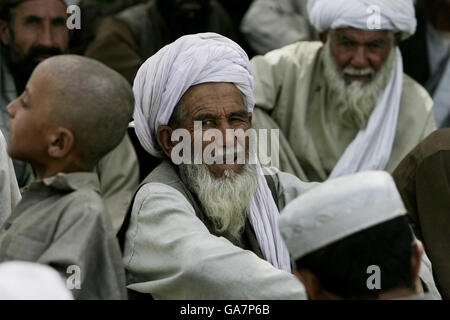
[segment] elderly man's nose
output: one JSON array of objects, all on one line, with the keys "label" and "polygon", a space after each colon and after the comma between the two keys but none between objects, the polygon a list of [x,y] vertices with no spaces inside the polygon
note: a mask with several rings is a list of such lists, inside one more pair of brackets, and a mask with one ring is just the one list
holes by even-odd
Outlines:
[{"label": "elderly man's nose", "polygon": [[358,47],[360,48],[357,48],[352,57],[351,64],[351,66],[358,68],[367,68],[369,65],[369,60],[367,56],[367,54],[364,48],[362,47]]}]

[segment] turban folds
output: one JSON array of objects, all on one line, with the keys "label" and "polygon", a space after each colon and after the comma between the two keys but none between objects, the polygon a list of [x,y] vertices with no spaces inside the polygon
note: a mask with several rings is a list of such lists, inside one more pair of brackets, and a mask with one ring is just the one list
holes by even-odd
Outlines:
[{"label": "turban folds", "polygon": [[201,34],[184,36],[173,43],[163,48],[145,62],[139,70],[134,81],[133,89],[135,97],[135,111],[134,116],[136,128],[136,133],[144,149],[155,157],[163,157],[162,152],[156,140],[156,133],[159,126],[168,124],[175,107],[189,87],[206,82],[225,82],[234,83],[243,95],[246,106],[249,112],[253,111],[254,104],[253,91],[253,79],[247,54],[232,40],[214,33],[205,33]]},{"label": "turban folds", "polygon": [[414,4],[412,0],[308,0],[308,11],[311,22],[319,32],[323,32],[332,29],[351,27],[359,29],[370,30],[369,25],[376,20],[370,20],[375,15],[379,14],[380,30],[389,30],[402,33],[402,38],[405,39],[415,33],[417,22],[415,16]]}]

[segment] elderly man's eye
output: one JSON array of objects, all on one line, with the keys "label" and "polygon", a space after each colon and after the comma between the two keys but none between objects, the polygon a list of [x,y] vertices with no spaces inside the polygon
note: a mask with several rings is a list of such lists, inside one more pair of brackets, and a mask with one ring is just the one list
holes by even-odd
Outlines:
[{"label": "elderly man's eye", "polygon": [[210,126],[214,125],[214,121],[209,119],[206,119],[202,121],[202,125],[205,126]]}]

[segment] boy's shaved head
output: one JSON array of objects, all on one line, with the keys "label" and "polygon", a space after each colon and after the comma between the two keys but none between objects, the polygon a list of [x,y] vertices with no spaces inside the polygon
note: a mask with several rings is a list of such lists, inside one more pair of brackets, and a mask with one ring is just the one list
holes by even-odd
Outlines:
[{"label": "boy's shaved head", "polygon": [[82,163],[89,166],[93,166],[106,154],[118,145],[126,132],[128,124],[132,117],[134,106],[134,98],[132,90],[127,81],[118,73],[99,62],[88,58],[74,55],[60,55],[45,60],[36,69],[34,73],[40,72],[44,73],[52,92],[48,101],[51,107],[51,121],[56,125],[63,126],[72,131],[75,139],[75,149]]}]

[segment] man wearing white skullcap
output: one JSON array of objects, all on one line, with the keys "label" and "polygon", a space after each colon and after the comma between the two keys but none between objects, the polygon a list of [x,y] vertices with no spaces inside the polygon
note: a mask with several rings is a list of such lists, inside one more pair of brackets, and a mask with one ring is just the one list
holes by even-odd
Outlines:
[{"label": "man wearing white skullcap", "polygon": [[[288,247],[295,266],[294,272],[301,282],[305,285],[309,298],[314,300],[347,299],[440,299],[439,294],[436,289],[421,242],[414,239],[406,217],[406,210],[392,178],[388,173],[380,171],[369,171],[330,180],[302,195],[287,205],[279,219],[279,227]],[[422,296],[424,287],[428,293]]]},{"label": "man wearing white skullcap", "polygon": [[[147,152],[164,160],[144,181],[136,194],[125,223],[119,234],[124,250],[124,261],[128,275],[128,287],[134,294],[149,294],[158,299],[305,299],[304,289],[290,272],[290,257],[279,232],[276,218],[286,202],[315,185],[303,183],[294,176],[280,172],[265,178],[259,165],[246,161],[239,163],[236,159],[244,150],[248,161],[250,153],[248,145],[238,138],[226,136],[226,130],[250,130],[253,105],[253,82],[247,55],[236,43],[218,34],[207,33],[185,36],[165,47],[145,62],[137,73],[133,88],[136,102],[134,118],[137,136]],[[177,143],[176,133],[182,130],[187,133],[187,146],[200,145],[203,157],[199,163],[191,164],[187,161],[180,164],[174,159],[174,151],[184,140]],[[221,157],[232,155],[232,161],[222,164],[218,161],[206,163],[204,153],[212,144],[205,136],[214,131],[224,135],[213,140]],[[199,130],[193,121],[198,121],[202,126]]]},{"label": "man wearing white skullcap", "polygon": [[309,0],[308,5],[309,19],[320,34],[321,42],[300,42],[252,59],[252,63],[255,79],[255,99],[254,126],[258,128],[271,128],[280,129],[280,169],[294,174],[305,181],[321,181],[347,174],[370,170],[385,170],[392,172],[404,156],[435,128],[432,100],[424,88],[403,73],[402,58],[398,49],[398,43],[415,32],[416,24],[412,0]]}]

